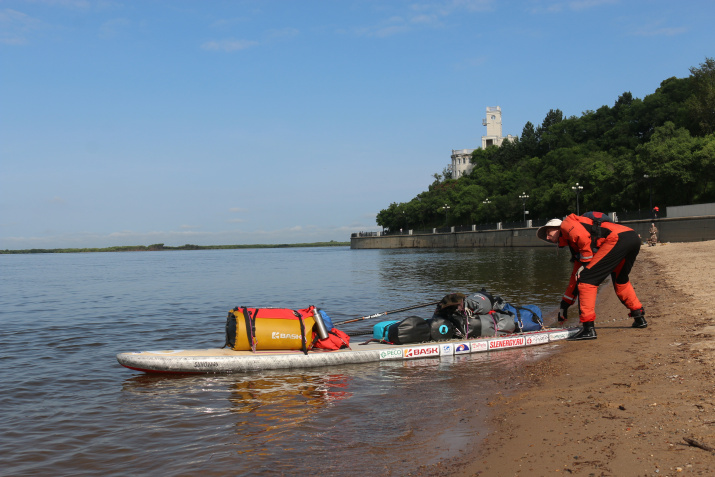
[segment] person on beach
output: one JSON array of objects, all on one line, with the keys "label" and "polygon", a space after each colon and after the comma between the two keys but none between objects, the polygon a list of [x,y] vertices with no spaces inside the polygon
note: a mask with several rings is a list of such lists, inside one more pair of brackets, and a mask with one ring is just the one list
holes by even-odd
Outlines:
[{"label": "person on beach", "polygon": [[650,236],[648,242],[649,246],[654,246],[656,245],[658,240],[657,237],[658,229],[652,222],[649,231]]},{"label": "person on beach", "polygon": [[596,317],[595,308],[598,287],[610,274],[616,294],[620,300],[630,311],[629,316],[634,319],[633,328],[647,328],[644,310],[629,280],[629,275],[640,249],[641,241],[638,235],[633,229],[611,222],[606,215],[599,212],[589,212],[581,216],[570,214],[563,220],[553,219],[537,230],[537,237],[542,240],[556,244],[560,247],[569,246],[574,264],[569,283],[561,301],[558,318],[560,322],[566,320],[568,308],[574,303],[577,297],[579,301],[579,316],[582,327],[578,333],[568,340],[589,340],[597,338],[594,322]]}]

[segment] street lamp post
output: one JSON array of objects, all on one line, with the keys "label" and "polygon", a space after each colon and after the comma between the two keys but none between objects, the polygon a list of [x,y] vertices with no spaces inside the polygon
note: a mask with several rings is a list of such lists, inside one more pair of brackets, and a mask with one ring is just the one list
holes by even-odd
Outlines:
[{"label": "street lamp post", "polygon": [[572,186],[572,190],[574,190],[576,191],[577,199],[577,215],[580,215],[579,204],[579,196],[582,189],[583,191],[583,186],[580,186],[578,182],[577,182],[575,186]]},{"label": "street lamp post", "polygon": [[492,203],[491,202],[489,198],[486,198],[483,202],[487,207],[487,217],[489,217],[490,216],[489,211],[488,205]]},{"label": "street lamp post", "polygon": [[518,197],[522,200],[523,206],[523,221],[526,222],[526,218],[525,217],[527,212],[525,208],[525,204],[526,200],[530,197],[525,192],[521,192],[523,193]]},{"label": "street lamp post", "polygon": [[441,208],[445,211],[445,226],[447,226],[447,217],[448,211],[450,208],[451,207],[446,204],[443,204],[445,205]]}]

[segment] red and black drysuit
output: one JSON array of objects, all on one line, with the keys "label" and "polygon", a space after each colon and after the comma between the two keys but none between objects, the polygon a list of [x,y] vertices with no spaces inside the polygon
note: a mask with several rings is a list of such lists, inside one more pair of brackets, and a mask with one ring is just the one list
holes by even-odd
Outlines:
[{"label": "red and black drysuit", "polygon": [[[631,311],[640,310],[642,306],[629,280],[629,274],[642,245],[640,239],[634,230],[616,223],[595,221],[588,217],[570,214],[561,222],[558,246],[569,246],[574,257],[574,267],[563,299],[568,305],[572,305],[578,295],[580,322],[594,322],[596,317],[595,308],[598,287],[610,273],[617,297]],[[595,218],[600,218],[601,213],[593,213]],[[579,275],[578,270],[583,267]]]}]

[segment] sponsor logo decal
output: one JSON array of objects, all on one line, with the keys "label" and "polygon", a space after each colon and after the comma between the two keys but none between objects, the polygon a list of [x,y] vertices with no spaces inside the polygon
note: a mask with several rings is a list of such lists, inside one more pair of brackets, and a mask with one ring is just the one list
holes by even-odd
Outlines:
[{"label": "sponsor logo decal", "polygon": [[547,335],[541,334],[536,335],[526,336],[526,345],[534,345],[539,344],[548,343],[549,340]]},{"label": "sponsor logo decal", "polygon": [[470,353],[470,349],[469,344],[465,343],[460,343],[456,345],[455,350],[455,354],[468,353]]},{"label": "sponsor logo decal", "polygon": [[473,342],[471,344],[471,352],[480,352],[487,351],[488,349],[488,342],[485,340],[481,341]]},{"label": "sponsor logo decal", "polygon": [[275,332],[275,331],[271,334],[272,339],[302,339],[302,336],[298,334],[294,334]]},{"label": "sponsor logo decal", "polygon": [[505,338],[489,340],[489,348],[490,350],[494,349],[507,348],[521,346],[525,345],[525,337],[518,337],[516,338]]},{"label": "sponsor logo decal", "polygon": [[387,349],[389,350],[384,350],[380,351],[380,359],[398,359],[402,358],[403,354],[402,350],[400,349]]},{"label": "sponsor logo decal", "polygon": [[195,368],[215,367],[219,366],[218,362],[205,362],[199,361],[201,362],[195,362],[193,363]]},{"label": "sponsor logo decal", "polygon": [[442,345],[441,346],[441,350],[440,354],[443,355],[449,355],[453,354],[453,349],[452,344],[444,344]]},{"label": "sponsor logo decal", "polygon": [[439,356],[439,346],[424,346],[426,347],[412,348],[408,348],[404,350],[403,358],[414,358],[434,356]]}]

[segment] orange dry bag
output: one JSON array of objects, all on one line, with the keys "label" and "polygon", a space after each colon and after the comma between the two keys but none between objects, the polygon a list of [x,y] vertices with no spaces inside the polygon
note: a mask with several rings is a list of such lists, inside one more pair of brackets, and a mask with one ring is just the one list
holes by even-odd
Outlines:
[{"label": "orange dry bag", "polygon": [[226,325],[226,345],[236,350],[301,350],[305,353],[313,346],[313,328],[315,323],[314,312],[315,307],[311,306],[306,309],[294,310],[282,308],[259,308],[237,307],[229,312]]}]

